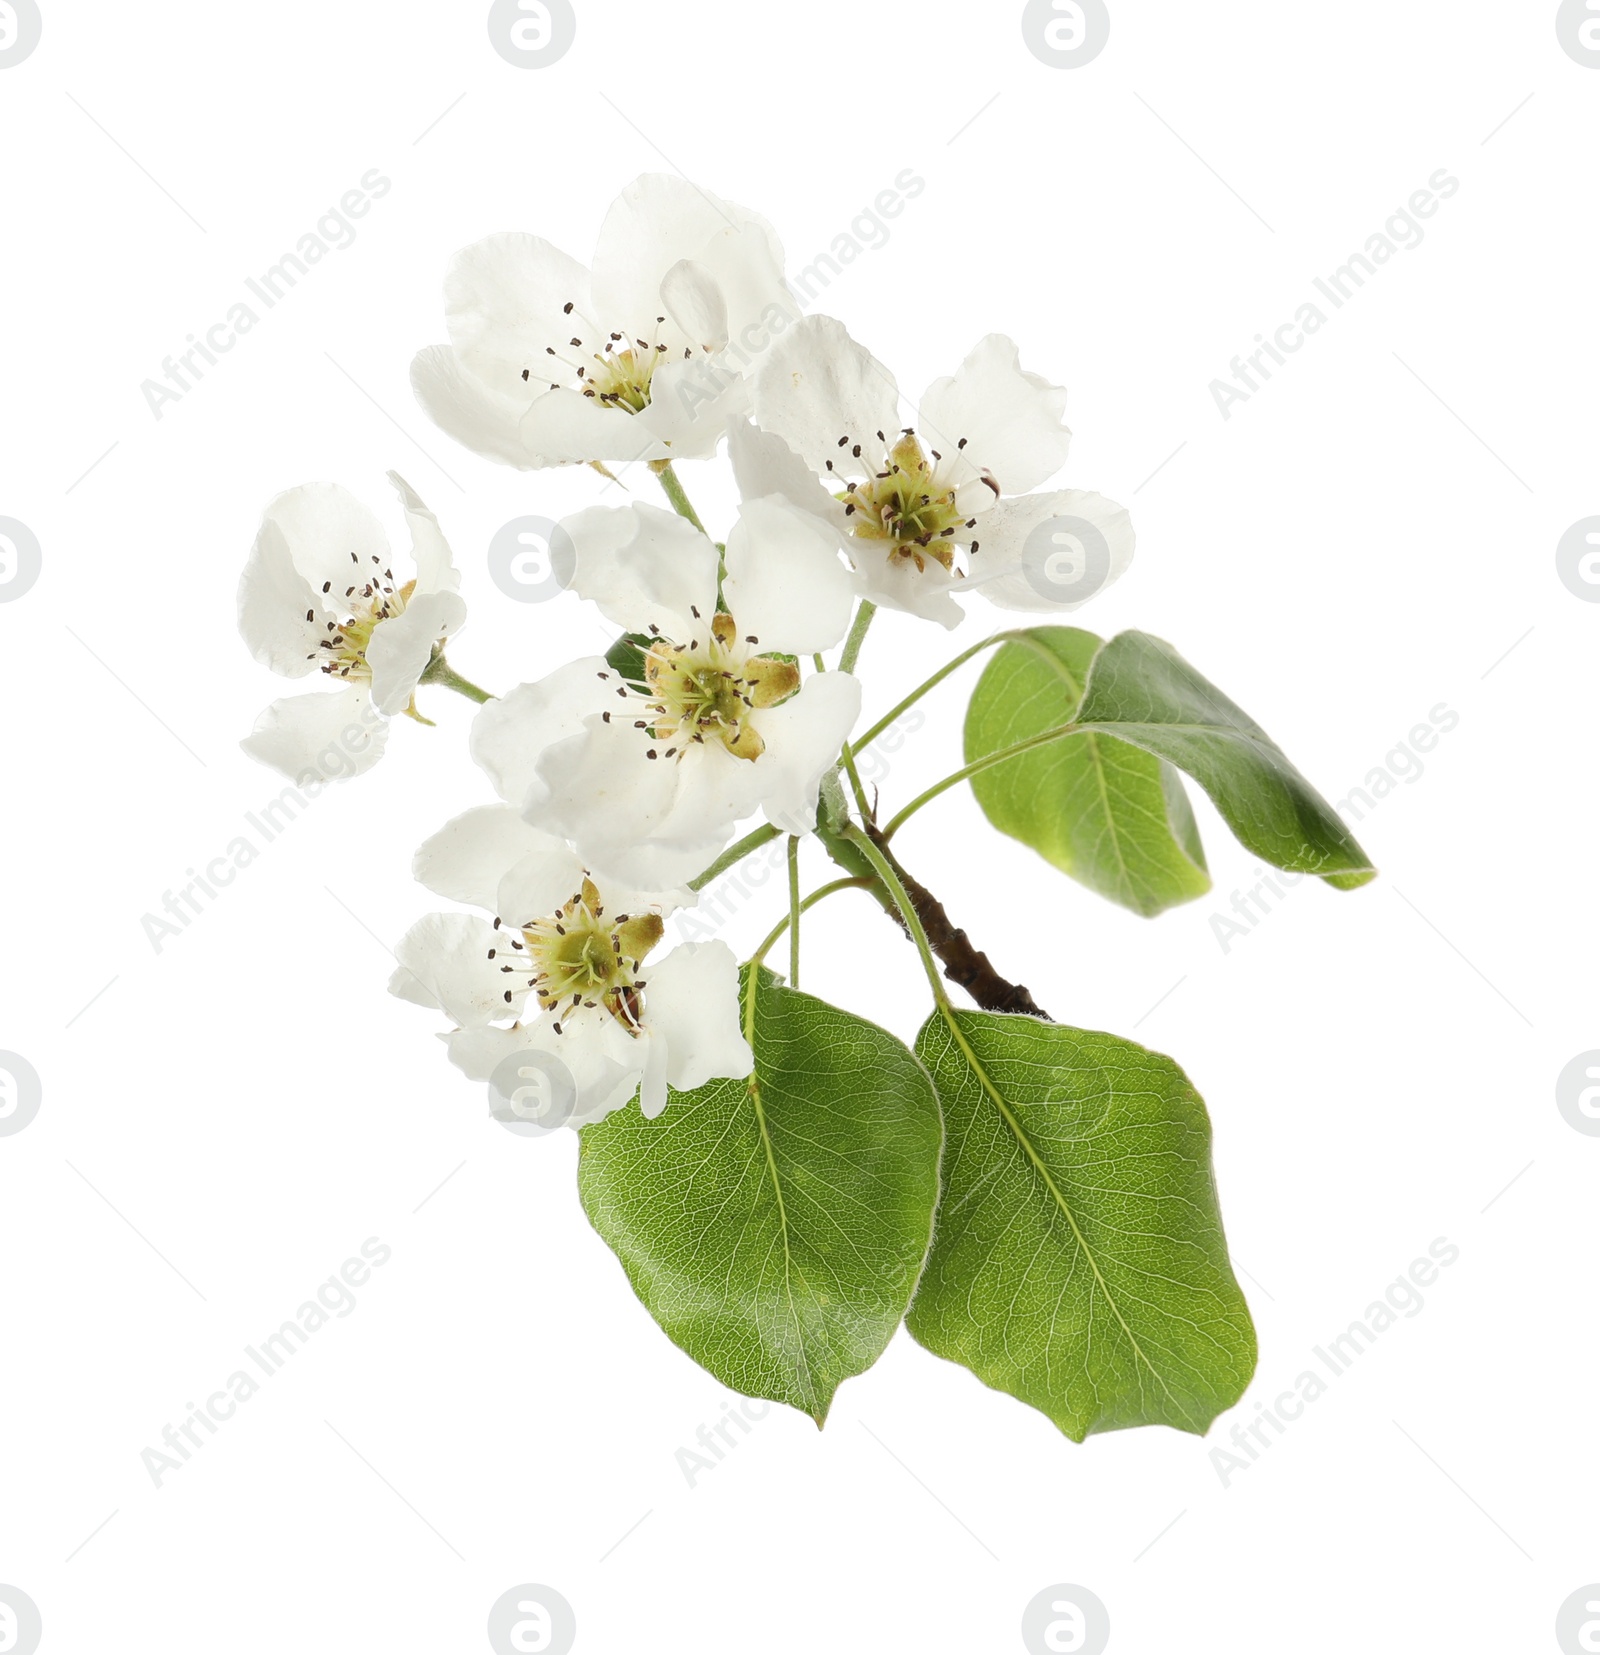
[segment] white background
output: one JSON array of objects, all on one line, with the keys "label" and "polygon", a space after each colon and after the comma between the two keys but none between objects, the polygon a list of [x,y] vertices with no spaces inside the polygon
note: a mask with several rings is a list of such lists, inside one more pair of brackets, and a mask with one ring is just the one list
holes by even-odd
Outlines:
[{"label": "white background", "polygon": [[[1020,1650],[1023,1606],[1053,1583],[1081,1583],[1108,1605],[1114,1651],[1553,1650],[1560,1604],[1600,1573],[1593,1519],[1594,1216],[1600,1147],[1557,1112],[1555,1076],[1600,1039],[1592,966],[1596,609],[1557,580],[1557,540],[1599,507],[1594,178],[1600,76],[1560,50],[1551,3],[1115,3],[1110,47],[1087,68],[1048,68],[1025,48],[1017,6],[580,2],[576,46],[549,69],[516,69],[490,49],[481,3],[135,7],[45,0],[43,44],[0,78],[0,507],[43,543],[38,585],[0,610],[5,780],[0,1041],[43,1075],[39,1118],[0,1144],[0,1577],[41,1606],[46,1651],[481,1650],[490,1603],[522,1581],[551,1584],[576,1608],[579,1651]],[[1202,801],[1215,893],[1153,923],[1106,905],[986,829],[964,791],[927,810],[903,836],[906,863],[1056,1016],[1173,1053],[1210,1102],[1225,1220],[1262,1337],[1258,1382],[1208,1442],[1157,1428],[1069,1444],[1043,1418],[899,1336],[877,1368],[842,1390],[826,1432],[778,1408],[692,1488],[674,1459],[725,1394],[657,1331],[576,1202],[573,1137],[527,1142],[493,1125],[416,1010],[386,997],[387,944],[432,903],[407,872],[419,839],[489,790],[464,753],[470,706],[437,691],[371,776],[328,792],[159,955],[140,924],[281,788],[236,742],[282,685],[254,667],[234,633],[234,585],[263,503],[289,484],[337,478],[397,521],[382,473],[400,468],[442,516],[473,613],[452,658],[491,689],[536,676],[602,636],[575,603],[513,604],[487,578],[486,542],[512,516],[573,510],[603,493],[593,474],[517,475],[455,448],[410,400],[409,357],[443,335],[440,280],[454,249],[494,229],[531,229],[587,260],[606,203],[637,172],[676,169],[773,219],[798,271],[907,167],[927,188],[820,297],[918,393],[990,329],[1013,334],[1028,366],[1068,385],[1076,446],[1063,480],[1130,503],[1141,538],[1134,569],[1081,620],[1165,636],[1262,721],[1332,799],[1359,783],[1441,702],[1461,722],[1359,827],[1385,877],[1354,895],[1302,886],[1225,953],[1211,923],[1255,872]],[[373,1235],[394,1254],[338,1319],[158,1489],[139,1457]],[[335,252],[160,421],[139,389],[374,166],[394,187]],[[1460,191],[1261,393],[1223,419],[1208,387],[1443,167]],[[1441,1236],[1461,1257],[1357,1366],[1227,1487],[1209,1456]],[[807,919],[807,982],[911,1037],[926,1010],[915,954],[853,895]],[[870,712],[991,625],[980,611],[957,636],[886,616],[864,655]],[[963,674],[881,783],[896,804],[956,765]],[[726,934],[747,948],[775,917],[771,889],[741,904]],[[731,505],[719,468],[683,467],[708,516]]]}]

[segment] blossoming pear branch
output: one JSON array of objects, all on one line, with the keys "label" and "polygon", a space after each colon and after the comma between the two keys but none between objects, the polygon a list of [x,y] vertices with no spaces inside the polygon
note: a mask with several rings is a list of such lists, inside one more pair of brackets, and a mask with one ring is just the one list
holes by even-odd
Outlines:
[{"label": "blossoming pear branch", "polygon": [[[590,505],[557,525],[562,585],[610,628],[610,649],[547,664],[547,633],[485,691],[446,658],[468,617],[459,573],[438,521],[403,479],[390,475],[411,550],[400,571],[378,517],[335,484],[295,487],[269,503],[239,587],[240,628],[256,661],[282,676],[332,681],[267,707],[244,749],[300,783],[371,768],[426,689],[447,689],[475,703],[468,748],[487,783],[414,852],[414,877],[448,907],[421,916],[397,946],[391,994],[428,1014],[449,1064],[488,1094],[490,1115],[523,1133],[580,1132],[580,1199],[641,1300],[675,1343],[730,1386],[825,1418],[838,1385],[873,1364],[902,1323],[925,1347],[1045,1414],[1068,1436],[1156,1422],[1199,1433],[1241,1397],[1255,1366],[1254,1330],[1222,1236],[1206,1108],[1177,1064],[1126,1039],[1057,1022],[991,962],[899,855],[901,826],[962,788],[1001,837],[977,849],[1036,912],[1067,900],[1059,875],[1145,919],[1204,894],[1210,874],[1186,787],[1197,784],[1251,855],[1348,891],[1375,874],[1345,825],[1268,734],[1170,645],[1136,630],[1105,640],[1067,621],[1129,568],[1135,539],[1128,511],[1093,490],[1054,486],[1070,455],[1065,390],[1025,366],[1012,340],[989,333],[911,406],[888,368],[831,316],[801,314],[768,221],[672,176],[642,177],[609,208],[589,265],[521,230],[487,236],[457,255],[445,276],[445,336],[411,364],[416,397],[442,431],[484,460],[518,469],[648,467],[666,501]],[[859,981],[834,1005],[801,966],[810,910],[850,891],[866,894],[910,943],[933,1005],[910,1045],[873,1023]],[[911,799],[880,806],[859,761],[911,709],[981,659],[950,773]],[[744,857],[782,840],[782,907],[748,960],[720,940],[666,946],[666,923]],[[969,644],[922,682],[872,692],[889,710],[861,729],[875,618],[886,610],[955,630],[975,603],[1030,617]],[[677,467],[726,455],[739,501],[726,524],[707,528]],[[806,891],[804,846],[820,848],[837,872]]]}]

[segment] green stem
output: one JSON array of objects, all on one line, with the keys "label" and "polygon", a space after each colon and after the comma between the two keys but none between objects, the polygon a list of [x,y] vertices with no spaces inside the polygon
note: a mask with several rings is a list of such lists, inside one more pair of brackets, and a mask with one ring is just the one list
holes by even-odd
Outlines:
[{"label": "green stem", "polygon": [[862,751],[889,728],[913,705],[968,661],[983,651],[1007,642],[1019,642],[1032,645],[1033,641],[1025,631],[1007,631],[992,636],[976,644],[959,654],[908,695],[854,744],[857,752]]},{"label": "green stem", "polygon": [[421,677],[418,683],[437,685],[450,689],[481,705],[497,698],[457,672],[449,665],[442,651],[435,655]]},{"label": "green stem", "polygon": [[649,469],[655,474],[674,509],[702,533],[706,531],[675,472],[671,460],[649,461]]},{"label": "green stem", "polygon": [[798,858],[799,840],[797,836],[791,835],[788,840],[787,852],[790,908],[790,972],[789,983],[792,988],[800,987],[800,924],[799,865]]},{"label": "green stem", "polygon": [[892,896],[918,949],[939,1015],[985,1090],[998,1107],[1004,1119],[1041,1169],[1045,1169],[967,1038],[934,961],[929,942],[915,907],[900,881],[890,860],[884,856],[864,833],[853,826],[846,832],[861,852],[878,869],[880,878]]},{"label": "green stem", "polygon": [[[748,1044],[754,1049],[756,1001],[760,972],[758,963],[753,961],[748,971],[745,989],[742,1022],[742,1031]],[[760,1106],[759,1082],[753,1069],[747,1084],[759,1114]],[[764,1120],[761,1128],[765,1139]]]},{"label": "green stem", "polygon": [[846,741],[841,748],[841,764],[845,771],[850,782],[863,822],[873,821],[873,813],[868,803],[863,784],[857,769],[851,744]]},{"label": "green stem", "polygon": [[919,915],[891,862],[865,832],[854,823],[844,830],[843,835],[875,872],[879,882],[889,895],[918,951],[936,1004],[948,1015],[950,1008],[950,1001]]},{"label": "green stem", "polygon": [[780,830],[770,824],[763,824],[730,847],[699,875],[689,882],[689,888],[696,891],[701,890],[724,871],[775,838],[779,837]]},{"label": "green stem", "polygon": [[[842,890],[867,887],[873,883],[869,878],[858,876],[843,878],[832,882],[812,892],[799,903],[798,913],[803,913],[825,898]],[[786,915],[763,941],[752,956],[749,963],[753,965],[760,965],[768,954],[794,922],[796,915]],[[798,985],[791,979],[791,987]]]},{"label": "green stem", "polygon": [[838,669],[843,672],[850,672],[854,670],[868,629],[877,611],[875,605],[863,598],[858,608],[850,631],[845,642]]},{"label": "green stem", "polygon": [[[862,782],[856,767],[852,745],[848,741],[842,744],[839,764],[848,776],[863,821],[872,820],[872,813],[869,807]],[[819,652],[813,656],[816,671],[820,673],[828,670],[822,656]],[[870,610],[873,606],[864,603],[864,609]],[[866,631],[864,624],[860,631]]]},{"label": "green stem", "polygon": [[1000,749],[966,766],[943,779],[905,806],[883,829],[882,837],[887,842],[910,816],[944,792],[967,779],[1035,748],[1049,744],[1080,732],[1084,727],[1075,723],[1068,723]]}]

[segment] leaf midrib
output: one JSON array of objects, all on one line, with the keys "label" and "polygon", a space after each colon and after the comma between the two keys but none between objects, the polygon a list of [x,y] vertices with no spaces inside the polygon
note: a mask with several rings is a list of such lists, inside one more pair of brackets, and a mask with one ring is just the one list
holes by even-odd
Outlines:
[{"label": "leaf midrib", "polygon": [[[1124,890],[1130,898],[1136,898],[1136,893],[1123,848],[1122,836],[1111,808],[1105,766],[1096,738],[1099,732],[1088,728],[1084,732],[1101,802],[1102,814],[1107,824]],[[1043,644],[1031,639],[1015,640],[1046,662],[1068,688],[1072,699],[1068,719],[1075,718],[1082,702],[1087,682],[1079,683],[1058,655]]]},{"label": "leaf midrib", "polygon": [[1125,1335],[1137,1359],[1150,1373],[1170,1401],[1187,1417],[1191,1417],[1188,1410],[1174,1393],[1159,1369],[1144,1352],[1100,1269],[1098,1260],[1079,1226],[1071,1207],[1057,1185],[1048,1167],[1036,1150],[960,1026],[955,1009],[947,1004],[940,1007],[945,1023],[968,1065],[1047,1188],[1068,1225],[1104,1296],[1105,1301]]},{"label": "leaf midrib", "polygon": [[[773,1144],[764,1108],[760,1083],[753,1068],[747,1082],[747,1089],[754,1111],[777,1209],[784,1261],[784,1295],[794,1329],[797,1374],[808,1412],[816,1417],[817,1394],[805,1351],[805,1333],[790,1272],[799,1273],[790,1244],[790,1226]],[[753,1053],[760,967],[752,964],[749,969],[749,982],[746,990],[745,1037]]]},{"label": "leaf midrib", "polygon": [[1139,730],[1230,737],[1286,763],[1286,754],[1269,738],[1255,735],[1234,725],[1217,723],[1200,723],[1141,719],[1122,721],[1095,719],[1084,722],[1083,731],[1105,733],[1136,744],[1136,738],[1125,734],[1130,730]]}]

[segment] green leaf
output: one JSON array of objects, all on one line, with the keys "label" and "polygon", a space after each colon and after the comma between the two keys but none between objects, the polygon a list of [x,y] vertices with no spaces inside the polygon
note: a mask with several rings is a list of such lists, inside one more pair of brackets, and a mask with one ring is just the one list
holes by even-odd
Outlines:
[{"label": "green leaf", "polygon": [[616,640],[606,654],[607,664],[624,679],[635,684],[642,684],[645,680],[644,656],[653,643],[650,638],[642,634],[625,634]]},{"label": "green leaf", "polygon": [[1254,1370],[1257,1344],[1247,1306],[1229,1265],[1212,1173],[1210,1126],[1203,1102],[1172,1060],[1109,1035],[1041,1023],[1030,1017],[937,1010],[919,1034],[916,1048],[933,1077],[947,1121],[943,1195],[932,1254],[906,1325],[921,1344],[1048,1415],[1075,1442],[1097,1431],[1160,1423],[1202,1435],[1218,1413],[1238,1402]]},{"label": "green leaf", "polygon": [[937,1194],[943,1122],[929,1078],[908,1049],[884,1031],[807,994],[786,988],[768,971],[753,983],[745,967],[746,1031],[757,1057],[753,1081],[719,1080],[689,1093],[672,1093],[666,1111],[652,1123],[631,1107],[582,1132],[579,1190],[590,1221],[618,1255],[640,1298],[671,1339],[732,1390],[793,1405],[823,1423],[839,1383],[874,1364],[903,1318],[928,1253]]},{"label": "green leaf", "polygon": [[1375,867],[1337,814],[1254,721],[1164,642],[1145,633],[1126,632],[1110,640],[1095,658],[1076,721],[1115,736],[1179,767],[1201,784],[1243,845],[1272,865],[1290,871],[1316,874],[1338,889],[1353,889],[1376,877]]},{"label": "green leaf", "polygon": [[[1203,895],[1211,886],[1194,816],[1177,771],[1161,759],[1107,735],[1088,733],[1038,747],[972,777],[972,790],[990,822],[1096,893],[1148,917]],[[996,654],[977,685],[968,708],[965,731],[967,763],[1073,720],[1101,640],[1087,631],[1066,627],[1031,628],[1027,642],[1008,642]]]}]

